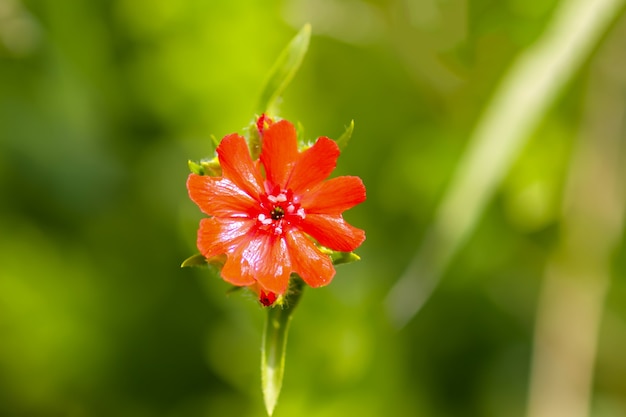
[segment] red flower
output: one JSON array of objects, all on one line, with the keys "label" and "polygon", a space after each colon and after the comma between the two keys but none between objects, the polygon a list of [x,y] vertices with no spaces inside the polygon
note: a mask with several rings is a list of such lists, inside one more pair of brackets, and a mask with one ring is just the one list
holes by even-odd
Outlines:
[{"label": "red flower", "polygon": [[221,273],[224,280],[236,286],[259,285],[263,291],[283,294],[288,286],[290,274],[296,272],[311,288],[329,284],[335,273],[331,258],[320,251],[311,238],[321,245],[336,251],[353,251],[365,240],[365,232],[346,223],[342,216],[343,212],[365,200],[365,188],[360,178],[351,176],[338,177],[325,181],[335,167],[340,152],[336,142],[321,136],[314,145],[302,152],[298,151],[295,127],[284,120],[264,126],[260,159],[253,162],[244,138],[236,134],[225,136],[216,150],[222,170],[222,178],[189,174],[187,185],[190,197],[209,218],[201,219],[197,242],[200,252],[207,258],[226,253],[227,259]]}]

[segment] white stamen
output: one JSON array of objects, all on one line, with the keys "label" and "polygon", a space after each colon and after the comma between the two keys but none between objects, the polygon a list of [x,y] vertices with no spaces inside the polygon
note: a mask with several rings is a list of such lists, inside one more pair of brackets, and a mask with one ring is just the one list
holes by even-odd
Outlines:
[{"label": "white stamen", "polygon": [[303,219],[305,218],[305,212],[303,208],[302,207],[297,210],[297,215]]},{"label": "white stamen", "polygon": [[287,212],[292,215],[295,210],[295,206],[293,204],[289,204],[287,208]]},{"label": "white stamen", "polygon": [[279,202],[283,202],[287,201],[287,198],[285,194],[283,192],[276,197],[276,201]]},{"label": "white stamen", "polygon": [[277,202],[277,197],[272,195],[268,195],[268,197],[267,197],[270,202],[275,203]]},{"label": "white stamen", "polygon": [[264,213],[260,213],[257,218],[263,225],[268,225],[272,224],[272,219],[267,217]]},{"label": "white stamen", "polygon": [[282,233],[282,227],[278,226],[276,226],[274,230],[277,235],[283,234]]}]

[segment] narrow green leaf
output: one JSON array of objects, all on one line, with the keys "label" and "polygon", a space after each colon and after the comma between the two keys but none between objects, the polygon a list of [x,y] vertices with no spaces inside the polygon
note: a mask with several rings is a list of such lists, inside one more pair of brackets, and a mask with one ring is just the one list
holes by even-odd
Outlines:
[{"label": "narrow green leaf", "polygon": [[354,120],[351,120],[350,124],[346,129],[342,135],[336,141],[337,145],[338,145],[340,150],[343,150],[347,145],[352,135],[354,128]]},{"label": "narrow green leaf", "polygon": [[259,113],[264,113],[272,115],[276,115],[279,100],[285,89],[296,73],[307,51],[310,38],[311,28],[310,24],[306,24],[291,41],[282,52],[271,70],[260,98],[259,109]]},{"label": "narrow green leaf", "polygon": [[282,304],[267,308],[267,315],[262,344],[261,372],[262,376],[262,388],[266,409],[269,416],[273,414],[281,389],[285,365],[285,358],[287,337],[289,325],[294,310],[301,296],[304,283],[298,276],[292,276],[290,288]]}]

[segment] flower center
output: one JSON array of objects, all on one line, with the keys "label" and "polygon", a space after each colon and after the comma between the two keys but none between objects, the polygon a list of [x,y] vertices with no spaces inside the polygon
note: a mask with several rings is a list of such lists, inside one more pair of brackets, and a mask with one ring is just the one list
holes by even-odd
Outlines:
[{"label": "flower center", "polygon": [[279,206],[275,206],[271,211],[271,213],[270,215],[273,220],[279,220],[284,217],[285,212],[283,208]]},{"label": "flower center", "polygon": [[278,235],[282,235],[288,227],[299,224],[305,217],[305,212],[299,203],[299,199],[295,197],[290,189],[286,190],[282,190],[277,187],[271,192],[261,196],[261,208],[260,212],[257,216],[258,223],[261,229],[273,232]]}]

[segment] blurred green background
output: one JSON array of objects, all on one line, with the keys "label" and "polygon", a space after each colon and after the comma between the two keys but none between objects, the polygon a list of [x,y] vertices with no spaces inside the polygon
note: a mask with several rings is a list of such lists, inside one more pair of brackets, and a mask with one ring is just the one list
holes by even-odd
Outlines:
[{"label": "blurred green background", "polygon": [[[264,80],[281,50],[305,22],[312,22],[313,34],[307,58],[283,98],[282,117],[304,124],[306,137],[338,137],[354,118],[354,137],[340,159],[336,175],[360,175],[368,188],[368,201],[345,214],[351,223],[368,231],[359,263],[340,267],[330,287],[307,291],[295,314],[289,338],[285,382],[274,416],[523,416],[529,412],[529,392],[543,392],[540,366],[534,369],[536,320],[552,301],[541,289],[554,262],[584,259],[590,250],[566,242],[591,242],[599,282],[600,294],[589,302],[602,311],[583,332],[588,317],[565,314],[557,324],[567,348],[591,342],[594,367],[588,381],[590,416],[626,416],[626,252],[623,242],[624,159],[603,163],[603,156],[623,156],[626,45],[624,9],[619,1],[577,63],[568,66],[572,76],[547,104],[519,150],[506,166],[493,194],[485,197],[476,225],[442,267],[435,290],[414,296],[427,299],[401,328],[389,317],[390,293],[419,251],[458,169],[505,73],[546,34],[565,0],[271,0],[265,1],[153,0],[0,1],[0,417],[263,416],[259,363],[264,311],[250,294],[226,294],[229,286],[205,269],[180,269],[180,262],[195,252],[196,227],[202,215],[186,194],[187,161],[213,155],[211,138],[242,130],[253,119]],[[576,161],[597,156],[589,174]],[[613,153],[588,139],[607,137]],[[576,188],[576,178],[593,178],[589,187]],[[570,216],[567,209],[578,201],[584,207]],[[592,221],[609,217],[616,220],[597,227]],[[608,201],[594,196],[608,187]],[[557,300],[576,300],[557,290]]]}]

